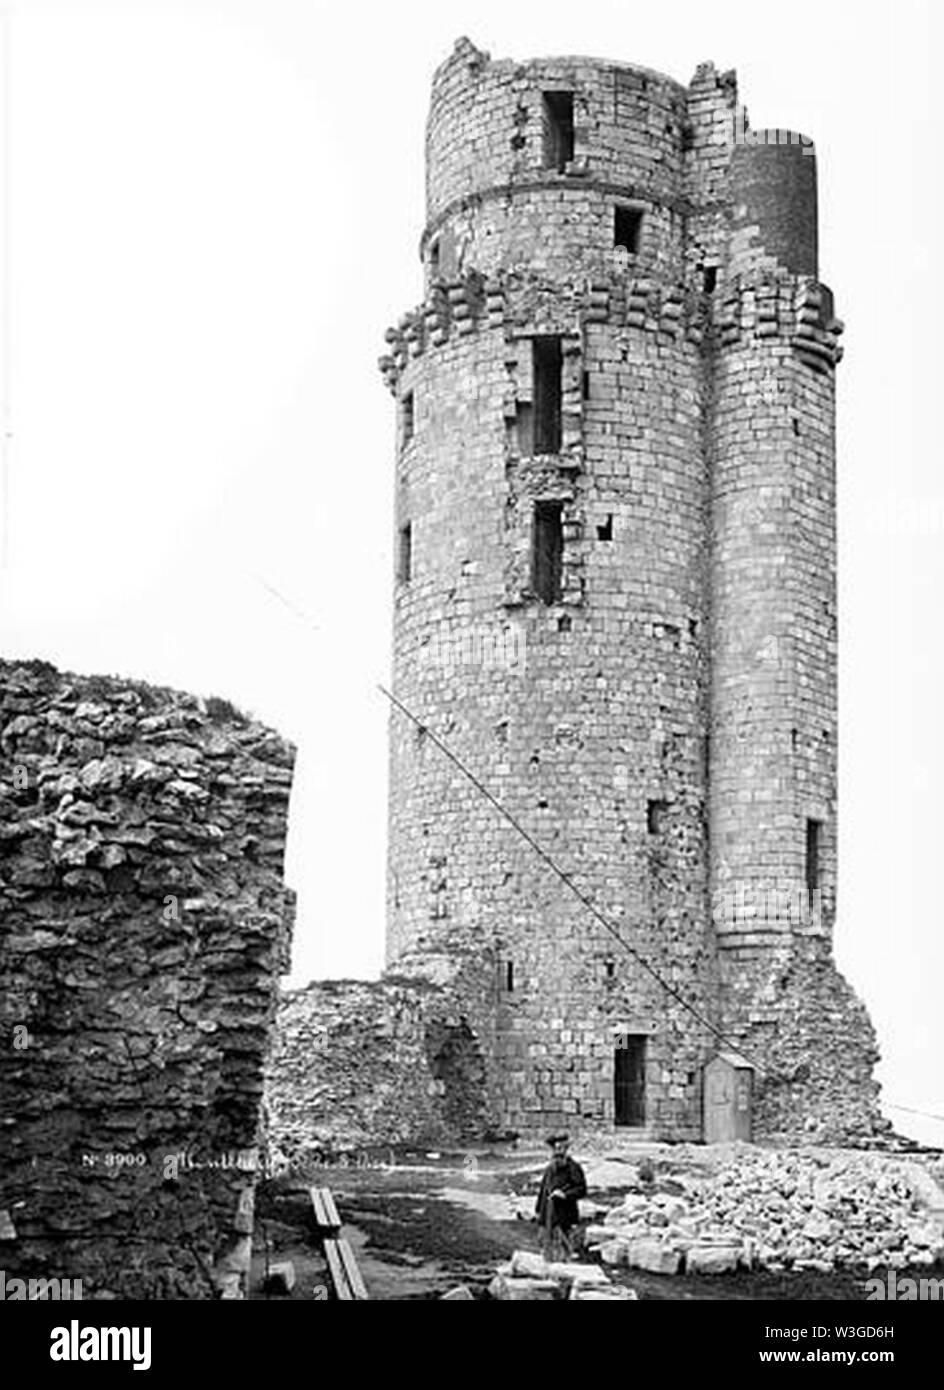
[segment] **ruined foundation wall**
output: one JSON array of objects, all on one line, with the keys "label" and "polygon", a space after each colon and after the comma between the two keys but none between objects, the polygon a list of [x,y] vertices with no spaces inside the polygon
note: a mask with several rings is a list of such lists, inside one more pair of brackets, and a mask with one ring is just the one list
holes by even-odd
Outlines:
[{"label": "ruined foundation wall", "polygon": [[799,1137],[811,1142],[867,1144],[889,1133],[891,1126],[879,1113],[879,1084],[872,1075],[879,1058],[875,1032],[863,1003],[836,967],[825,940],[812,938],[785,946],[727,951],[723,971],[726,1026],[751,1060],[767,1070],[755,1075],[753,1116],[755,1141]]},{"label": "ruined foundation wall", "polygon": [[237,1297],[244,1287],[252,1228],[263,1065],[275,1013],[278,975],[287,969],[293,897],[283,885],[283,858],[294,751],[281,738],[224,704],[129,682],[61,674],[45,663],[0,663],[0,1208],[9,1212],[15,1236],[1,1247],[6,1276],[81,1278],[85,1297],[107,1290],[133,1298]]},{"label": "ruined foundation wall", "polygon": [[388,977],[382,981],[322,981],[285,993],[279,1006],[277,1038],[267,1073],[266,1099],[268,1148],[275,1168],[385,1145],[440,1144],[480,1138],[487,1129],[482,1050],[463,1006],[450,990],[424,980]]}]

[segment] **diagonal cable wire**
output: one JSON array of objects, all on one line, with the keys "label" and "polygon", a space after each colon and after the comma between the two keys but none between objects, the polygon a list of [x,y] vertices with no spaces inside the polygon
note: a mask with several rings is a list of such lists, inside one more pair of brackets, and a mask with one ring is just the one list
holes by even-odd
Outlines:
[{"label": "diagonal cable wire", "polygon": [[746,1052],[741,1045],[726,1035],[704,1016],[629,943],[622,937],[618,930],[585,893],[574,884],[569,874],[562,870],[551,856],[473,773],[447,744],[401,701],[382,685],[377,685],[382,694],[419,729],[429,738],[529,845],[544,863],[605,929],[660,986],[721,1042],[728,1046],[763,1075],[772,1075],[769,1071]]},{"label": "diagonal cable wire", "polygon": [[936,1121],[940,1123],[944,1123],[944,1114],[938,1114],[911,1107],[893,1103],[889,1101],[883,1102],[890,1108],[905,1113]]}]

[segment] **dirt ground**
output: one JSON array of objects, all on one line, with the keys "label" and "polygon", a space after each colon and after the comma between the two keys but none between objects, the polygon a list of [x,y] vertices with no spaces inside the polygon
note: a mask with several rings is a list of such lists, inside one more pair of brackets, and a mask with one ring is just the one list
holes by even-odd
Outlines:
[{"label": "dirt ground", "polygon": [[[263,1291],[267,1261],[292,1260],[297,1278],[291,1300],[331,1297],[331,1284],[313,1227],[308,1186],[329,1186],[343,1222],[342,1234],[351,1243],[372,1300],[434,1300],[458,1284],[466,1284],[476,1297],[483,1297],[497,1266],[516,1249],[539,1250],[539,1229],[530,1217],[547,1150],[535,1149],[443,1153],[388,1149],[361,1155],[356,1162],[315,1165],[263,1185],[258,1194],[252,1298],[276,1297]],[[631,1285],[642,1299],[744,1300],[864,1299],[866,1274],[775,1274],[763,1272],[711,1277],[660,1276],[636,1270],[610,1272],[613,1279]],[[659,1189],[672,1191],[673,1174],[694,1176],[715,1166],[724,1154],[693,1146],[641,1146],[638,1152],[575,1154],[586,1170],[590,1199],[612,1206],[632,1185],[638,1160],[652,1155]]]}]

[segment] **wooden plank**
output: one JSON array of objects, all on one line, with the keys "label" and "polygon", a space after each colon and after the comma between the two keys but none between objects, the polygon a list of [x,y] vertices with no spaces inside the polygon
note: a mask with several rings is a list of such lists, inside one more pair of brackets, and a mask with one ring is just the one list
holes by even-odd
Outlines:
[{"label": "wooden plank", "polygon": [[369,1296],[349,1242],[345,1240],[338,1240],[337,1245],[341,1259],[344,1265],[351,1291],[355,1299],[368,1300]]},{"label": "wooden plank", "polygon": [[309,1189],[315,1224],[320,1230],[335,1231],[339,1230],[342,1224],[330,1189],[313,1187]]},{"label": "wooden plank", "polygon": [[309,1191],[315,1224],[319,1229],[327,1227],[328,1223],[326,1218],[322,1196],[322,1190],[316,1187],[309,1188]]},{"label": "wooden plank", "polygon": [[325,1215],[326,1224],[333,1229],[340,1229],[342,1223],[339,1216],[333,1196],[329,1188],[321,1188],[321,1197]]},{"label": "wooden plank", "polygon": [[332,1240],[326,1240],[323,1244],[336,1294],[339,1300],[351,1301],[355,1296],[350,1287],[347,1271],[338,1247],[340,1242]]}]

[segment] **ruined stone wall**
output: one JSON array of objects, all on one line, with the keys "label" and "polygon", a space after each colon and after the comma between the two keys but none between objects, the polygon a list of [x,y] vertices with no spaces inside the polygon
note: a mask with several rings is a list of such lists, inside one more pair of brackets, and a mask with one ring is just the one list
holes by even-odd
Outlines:
[{"label": "ruined stone wall", "polygon": [[[816,271],[816,164],[810,142],[748,143],[734,75],[703,64],[688,90],[645,69],[581,59],[495,63],[463,39],[435,77],[427,136],[426,299],[389,332],[382,371],[398,402],[397,533],[410,539],[395,587],[394,691],[444,741],[618,927],[637,957],[618,948],[426,734],[392,713],[388,957],[395,969],[409,953],[477,953],[489,1095],[512,1130],[614,1123],[615,1038],[646,1037],[645,1127],[657,1136],[697,1137],[701,1127],[701,1067],[718,1045],[704,1019],[745,1037],[760,1006],[725,963],[726,948],[774,953],[750,975],[758,990],[782,957],[804,961],[811,932],[829,940],[835,915],[835,521],[833,381],[842,327]],[[540,506],[561,509],[560,591],[550,600],[540,594],[533,567]],[[550,336],[561,350],[560,440],[538,444],[540,356]],[[547,161],[548,95],[572,94],[573,157],[554,167]],[[817,910],[801,914],[809,820],[820,824]],[[643,215],[636,245],[616,248],[616,214],[628,208]],[[852,1008],[849,1033],[868,1057],[874,1043]],[[639,965],[641,956],[688,1002],[685,1009]],[[814,1010],[839,997],[823,975],[803,977],[824,991]]]},{"label": "ruined stone wall", "polygon": [[1,1251],[7,1275],[81,1278],[85,1297],[106,1291],[129,1297],[172,1298],[238,1296],[245,1284],[252,1227],[264,1061],[275,1013],[279,974],[287,969],[293,898],[283,885],[283,856],[294,751],[282,739],[227,705],[116,679],[77,677],[40,663],[0,663],[0,1205],[13,1221]]},{"label": "ruined stone wall", "polygon": [[467,1019],[467,1002],[436,983],[421,978],[388,977],[382,981],[325,981],[287,992],[280,1002],[276,1040],[267,1072],[267,1140],[275,1168],[386,1145],[413,1144],[437,1145],[481,1138],[489,1129],[486,1111],[485,1066],[479,1042]]},{"label": "ruined stone wall", "polygon": [[864,1005],[836,967],[825,939],[813,937],[762,947],[738,947],[725,952],[722,965],[725,1028],[755,1064],[764,1069],[754,1076],[754,1140],[800,1138],[810,1142],[868,1144],[887,1134],[891,1127],[878,1111],[879,1084],[872,1077],[879,1056],[875,1033]]}]

